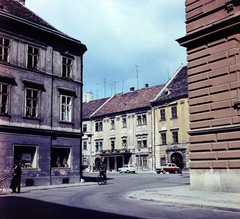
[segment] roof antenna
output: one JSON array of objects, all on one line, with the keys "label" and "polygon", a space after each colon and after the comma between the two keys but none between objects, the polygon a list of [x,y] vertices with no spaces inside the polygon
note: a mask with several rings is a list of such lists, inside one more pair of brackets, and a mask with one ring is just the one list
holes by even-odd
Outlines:
[{"label": "roof antenna", "polygon": [[139,89],[139,85],[138,76],[138,67],[140,66],[136,65],[135,64],[136,68],[136,72],[137,76],[136,75],[137,79],[137,89]]}]

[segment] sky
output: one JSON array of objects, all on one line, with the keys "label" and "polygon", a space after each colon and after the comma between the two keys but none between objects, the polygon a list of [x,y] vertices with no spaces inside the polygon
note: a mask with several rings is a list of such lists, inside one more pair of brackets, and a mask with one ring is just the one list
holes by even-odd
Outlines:
[{"label": "sky", "polygon": [[180,66],[181,64],[186,65],[186,49],[180,46],[175,40],[185,36],[185,0],[67,0],[26,0],[26,7],[27,7],[53,26],[66,34],[80,41],[87,46],[87,50],[83,57],[83,93],[92,90],[94,99],[107,97],[117,93],[125,93],[130,91],[130,87],[135,87],[135,90],[144,88],[146,83],[152,86],[165,84],[168,80]]}]

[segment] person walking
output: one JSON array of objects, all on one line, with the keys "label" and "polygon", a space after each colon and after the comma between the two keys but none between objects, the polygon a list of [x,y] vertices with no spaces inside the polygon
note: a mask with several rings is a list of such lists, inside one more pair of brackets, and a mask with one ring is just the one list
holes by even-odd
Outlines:
[{"label": "person walking", "polygon": [[20,193],[21,176],[22,173],[21,168],[19,164],[19,162],[17,159],[14,164],[14,171],[13,176],[10,187],[12,189],[12,193],[16,193],[16,188],[18,188],[18,193]]}]

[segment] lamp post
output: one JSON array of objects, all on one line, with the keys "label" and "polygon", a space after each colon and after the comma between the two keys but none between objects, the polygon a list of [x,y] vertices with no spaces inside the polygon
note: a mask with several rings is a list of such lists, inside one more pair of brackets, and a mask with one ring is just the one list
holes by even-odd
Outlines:
[{"label": "lamp post", "polygon": [[89,169],[90,167],[90,172],[92,172],[92,134],[88,134],[88,141],[90,148],[89,146],[90,150],[90,151],[89,155],[90,157],[89,160],[90,165]]}]

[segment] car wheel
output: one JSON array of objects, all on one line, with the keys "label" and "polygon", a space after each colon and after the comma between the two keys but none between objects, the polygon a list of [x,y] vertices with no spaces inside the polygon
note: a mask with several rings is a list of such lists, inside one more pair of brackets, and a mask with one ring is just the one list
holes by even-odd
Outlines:
[{"label": "car wheel", "polygon": [[162,173],[165,174],[166,172],[166,170],[163,170]]},{"label": "car wheel", "polygon": [[129,169],[128,171],[127,169],[126,173],[130,173]]},{"label": "car wheel", "polygon": [[160,171],[157,171],[157,174],[160,174]]},{"label": "car wheel", "polygon": [[122,171],[119,171],[119,173],[122,173]]}]

